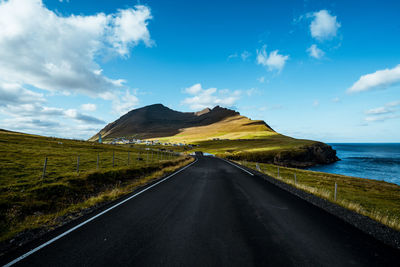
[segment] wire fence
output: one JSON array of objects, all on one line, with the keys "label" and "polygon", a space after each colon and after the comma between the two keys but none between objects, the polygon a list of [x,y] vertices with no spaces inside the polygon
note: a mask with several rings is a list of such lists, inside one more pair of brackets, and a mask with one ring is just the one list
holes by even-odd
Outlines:
[{"label": "wire fence", "polygon": [[56,157],[46,156],[43,160],[43,169],[40,177],[43,179],[50,176],[54,176],[55,174],[60,172],[60,168],[62,168],[62,172],[74,172],[79,173],[97,170],[128,167],[132,167],[133,168],[142,166],[157,165],[164,161],[168,161],[176,159],[182,154],[170,151],[154,150],[149,149],[147,150],[117,151],[104,151],[102,152],[79,155],[79,154],[74,157]]}]

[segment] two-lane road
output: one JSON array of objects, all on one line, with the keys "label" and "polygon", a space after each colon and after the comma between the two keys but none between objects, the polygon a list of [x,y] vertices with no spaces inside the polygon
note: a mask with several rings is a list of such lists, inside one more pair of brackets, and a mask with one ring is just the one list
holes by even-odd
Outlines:
[{"label": "two-lane road", "polygon": [[15,264],[25,266],[255,266],[351,266],[393,266],[400,263],[399,251],[387,247],[344,222],[314,206],[282,190],[258,177],[249,174],[217,158],[200,157],[196,163],[165,181],[106,213]]}]

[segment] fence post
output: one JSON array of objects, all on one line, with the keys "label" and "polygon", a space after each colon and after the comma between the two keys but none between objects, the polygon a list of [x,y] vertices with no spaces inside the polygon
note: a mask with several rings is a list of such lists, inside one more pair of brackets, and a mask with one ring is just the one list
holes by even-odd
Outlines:
[{"label": "fence post", "polygon": [[294,178],[295,184],[297,184],[297,180],[296,173],[294,173]]},{"label": "fence post", "polygon": [[337,197],[337,183],[335,182],[334,196],[334,201],[336,201]]},{"label": "fence post", "polygon": [[45,162],[44,163],[43,170],[42,179],[46,178],[45,177],[47,165],[48,158],[46,156],[45,158]]},{"label": "fence post", "polygon": [[114,168],[114,166],[115,152],[113,151],[112,165]]},{"label": "fence post", "polygon": [[258,163],[256,163],[256,168],[259,172],[260,171],[260,167]]},{"label": "fence post", "polygon": [[80,156],[78,156],[77,159],[77,168],[76,172],[79,173],[79,164]]},{"label": "fence post", "polygon": [[96,168],[99,169],[99,152],[97,155],[97,161]]}]

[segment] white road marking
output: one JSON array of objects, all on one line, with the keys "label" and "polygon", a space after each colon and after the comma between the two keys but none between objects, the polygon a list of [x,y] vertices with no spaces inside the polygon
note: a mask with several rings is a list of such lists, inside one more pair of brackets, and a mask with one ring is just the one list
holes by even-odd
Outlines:
[{"label": "white road marking", "polygon": [[236,167],[249,174],[252,176],[254,176],[254,174],[243,168],[229,161],[222,158],[219,158],[226,162]]},{"label": "white road marking", "polygon": [[2,267],[6,267],[11,266],[25,258],[54,242],[70,233],[86,224],[102,215],[115,208],[132,199],[146,191],[163,182],[180,172],[184,170],[192,165],[197,162],[198,158],[196,160],[183,168],[174,173],[159,181],[146,188],[139,192],[127,198],[120,202],[105,210],[98,214],[79,224],[65,232],[44,243],[41,245],[33,249],[17,258]]}]

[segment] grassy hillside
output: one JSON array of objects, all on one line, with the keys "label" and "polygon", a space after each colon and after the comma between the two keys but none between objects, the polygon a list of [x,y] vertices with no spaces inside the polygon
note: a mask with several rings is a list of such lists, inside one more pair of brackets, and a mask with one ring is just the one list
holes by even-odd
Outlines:
[{"label": "grassy hillside", "polygon": [[[364,215],[395,229],[400,231],[400,186],[382,181],[358,178],[341,175],[310,171],[295,169],[291,168],[279,167],[279,177],[278,174],[278,167],[270,164],[259,164],[260,171],[270,176],[310,193],[336,203],[344,207]],[[240,161],[238,163],[257,170],[256,163]],[[337,198],[335,202],[334,198],[334,191],[335,183],[337,183]],[[296,175],[296,184],[295,181],[295,173]]]},{"label": "grassy hillside", "polygon": [[199,126],[180,129],[180,132],[176,135],[159,138],[153,138],[152,140],[158,139],[163,141],[179,143],[180,142],[185,142],[192,143],[207,140],[211,140],[216,138],[221,139],[258,139],[267,138],[278,134],[270,129],[263,121],[255,121],[240,115],[235,115],[209,125]]},{"label": "grassy hillside", "polygon": [[[100,144],[81,141],[52,138],[11,132],[0,130],[0,241],[10,238],[23,231],[48,226],[53,226],[63,222],[59,218],[68,214],[77,213],[81,210],[130,192],[136,187],[188,163],[191,159],[170,153],[148,150],[144,146],[126,147]],[[48,158],[45,178],[42,178],[44,160]],[[77,172],[77,163],[79,155],[79,172]],[[99,156],[99,168],[97,168],[97,160]]]},{"label": "grassy hillside", "polygon": [[304,148],[317,144],[317,142],[308,140],[297,139],[282,135],[272,130],[262,121],[255,121],[240,115],[236,115],[210,125],[186,128],[181,130],[178,134],[161,138],[154,138],[150,140],[159,140],[163,142],[184,143],[196,144],[192,151],[198,150],[224,157],[236,159],[249,160],[261,162],[273,162],[275,157],[280,154],[289,152],[293,155],[297,153],[305,153]]}]

